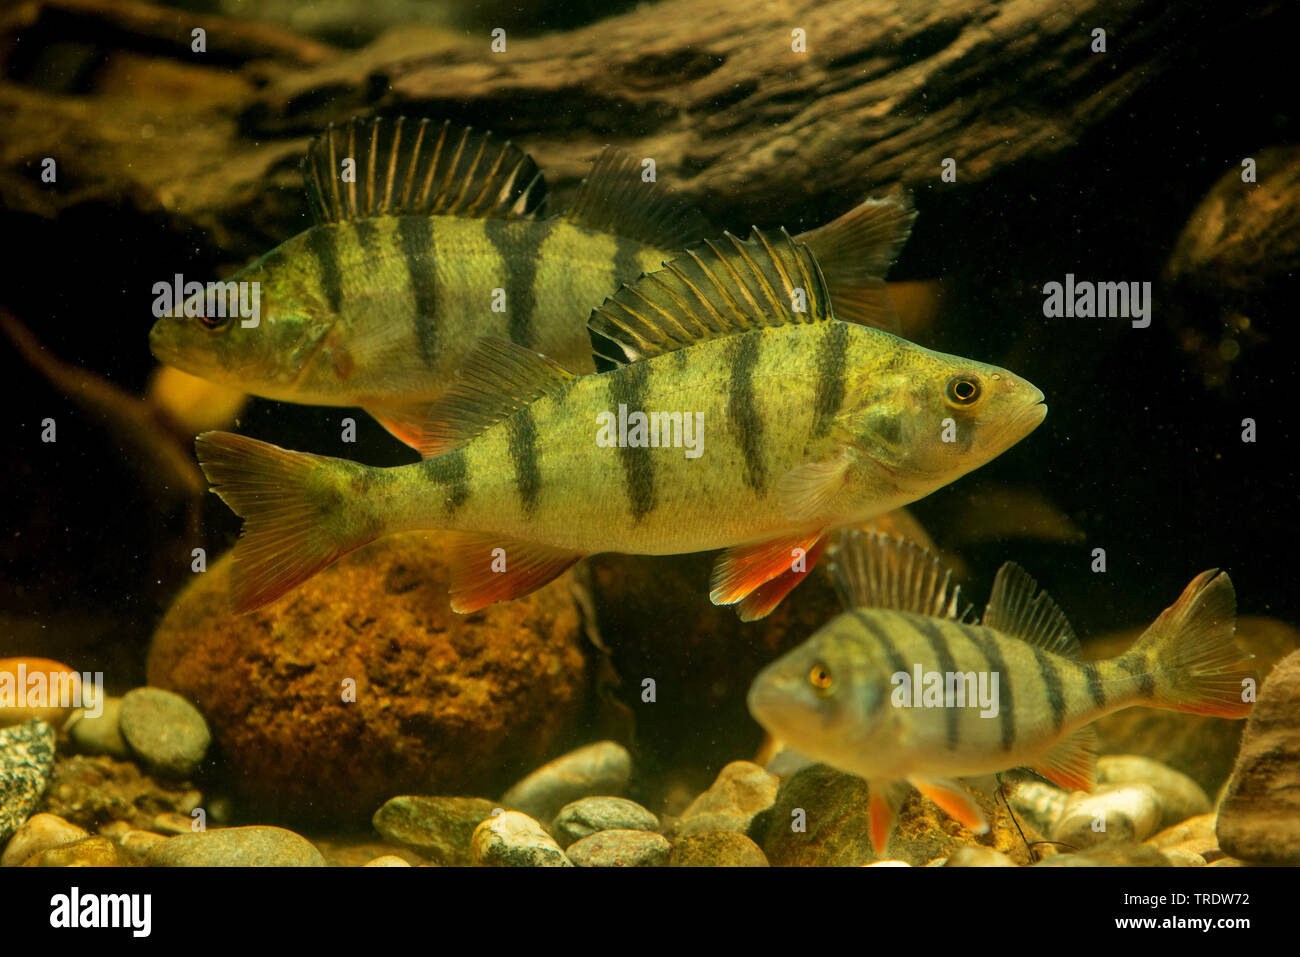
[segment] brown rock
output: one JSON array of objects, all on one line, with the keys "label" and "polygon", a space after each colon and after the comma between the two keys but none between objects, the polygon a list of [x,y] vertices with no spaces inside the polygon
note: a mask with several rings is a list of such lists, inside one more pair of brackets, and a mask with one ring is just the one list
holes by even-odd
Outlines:
[{"label": "brown rock", "polygon": [[37,853],[84,839],[90,836],[85,830],[53,814],[40,813],[34,815],[21,825],[5,845],[0,860],[0,867],[18,866]]},{"label": "brown rock", "polygon": [[679,838],[674,844],[667,864],[674,867],[766,867],[770,865],[761,848],[747,836],[733,831],[717,831],[690,834]]},{"label": "brown rock", "polygon": [[81,703],[81,675],[68,666],[50,659],[37,657],[19,657],[15,658],[0,658],[0,721],[0,727],[22,724],[31,719],[45,720],[57,732],[72,713]]},{"label": "brown rock", "polygon": [[1042,861],[1034,866],[1047,867],[1138,867],[1171,866],[1171,861],[1158,850],[1146,844],[1112,844],[1075,853],[1061,853]]},{"label": "brown rock", "polygon": [[[1246,721],[1194,715],[1143,707],[1131,707],[1095,721],[1101,754],[1139,754],[1153,758],[1192,778],[1209,794],[1214,794],[1230,775]],[[1275,663],[1300,646],[1300,631],[1281,621],[1265,617],[1247,616],[1239,619],[1236,632],[1236,643],[1256,657],[1251,665],[1263,680]],[[1143,629],[1137,628],[1091,640],[1085,647],[1085,657],[1092,660],[1119,655],[1134,642]]]},{"label": "brown rock", "polygon": [[1222,849],[1230,856],[1257,864],[1300,865],[1300,652],[1295,652],[1280,662],[1260,687],[1258,700],[1246,725],[1241,747],[1217,821],[1217,832]]},{"label": "brown rock", "polygon": [[41,867],[104,867],[119,866],[120,863],[117,850],[112,841],[102,836],[93,836],[73,843],[45,850],[30,857],[22,866]]},{"label": "brown rock", "polygon": [[778,792],[779,779],[754,763],[736,760],[725,766],[712,786],[696,798],[682,814],[674,829],[677,834],[697,833],[707,831],[726,831],[747,832],[754,816],[771,806]]},{"label": "brown rock", "polygon": [[[251,806],[284,816],[361,822],[394,793],[492,793],[557,750],[582,705],[587,680],[577,613],[563,579],[527,597],[462,617],[448,607],[445,537],[423,532],[389,536],[340,560],[284,599],[248,615],[233,615],[228,608],[228,554],[179,596],[157,629],[147,665],[150,684],[178,691],[200,706],[232,771],[232,783]],[[355,682],[355,702],[343,701],[345,682]]]},{"label": "brown rock", "polygon": [[1159,849],[1195,840],[1215,839],[1215,813],[1206,813],[1188,819],[1178,824],[1168,827],[1149,838],[1144,842]]}]

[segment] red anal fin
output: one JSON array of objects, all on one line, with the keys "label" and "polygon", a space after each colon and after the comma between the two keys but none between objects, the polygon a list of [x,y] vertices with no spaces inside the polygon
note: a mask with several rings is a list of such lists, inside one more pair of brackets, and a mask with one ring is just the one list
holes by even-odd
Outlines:
[{"label": "red anal fin", "polygon": [[826,547],[827,537],[822,535],[807,552],[798,570],[789,567],[779,575],[760,586],[744,598],[739,605],[739,619],[746,622],[762,619],[772,612],[780,603],[813,569]]},{"label": "red anal fin", "polygon": [[982,812],[972,796],[954,782],[943,780],[926,780],[909,778],[909,782],[947,814],[976,834],[988,832],[988,824]]},{"label": "red anal fin", "polygon": [[[809,552],[823,535],[821,530],[726,549],[718,559],[712,574],[710,598],[715,605],[730,605],[739,602],[762,585],[795,568],[796,564],[805,567],[811,567],[807,560]],[[783,595],[773,602],[773,608]]]},{"label": "red anal fin", "polygon": [[1092,791],[1095,779],[1097,736],[1095,727],[1088,725],[1058,742],[1035,763],[1030,765],[1030,769],[1060,787],[1070,791]]},{"label": "red anal fin", "polygon": [[400,441],[414,449],[419,450],[425,419],[431,403],[426,402],[420,404],[404,406],[372,405],[365,406],[365,411],[379,422],[386,430]]},{"label": "red anal fin", "polygon": [[868,819],[870,837],[874,852],[878,855],[883,854],[886,846],[895,814],[886,797],[878,787],[872,786],[870,790],[868,806]]},{"label": "red anal fin", "polygon": [[522,597],[548,584],[585,556],[581,554],[499,536],[461,534],[455,546],[450,566],[451,574],[450,597],[452,609],[459,613],[473,612],[493,603]]}]

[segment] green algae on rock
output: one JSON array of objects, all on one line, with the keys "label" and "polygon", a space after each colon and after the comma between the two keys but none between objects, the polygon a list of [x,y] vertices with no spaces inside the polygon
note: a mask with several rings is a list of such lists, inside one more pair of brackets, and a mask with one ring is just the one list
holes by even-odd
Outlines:
[{"label": "green algae on rock", "polygon": [[423,855],[438,865],[455,866],[472,864],[471,838],[476,827],[494,813],[495,805],[482,798],[399,796],[390,799],[373,815],[373,826],[383,837]]},{"label": "green algae on rock", "polygon": [[561,747],[584,703],[588,679],[578,615],[564,579],[518,601],[498,604],[470,615],[457,615],[447,607],[446,537],[414,531],[387,538],[347,556],[283,600],[245,616],[231,614],[228,594],[229,555],[223,556],[181,594],[158,626],[148,658],[149,684],[176,691],[200,705],[227,763],[231,782],[250,808],[264,808],[279,817],[362,823],[390,796],[403,793],[492,793]]},{"label": "green algae on rock", "polygon": [[319,850],[303,837],[283,828],[267,826],[248,826],[209,830],[174,836],[152,846],[145,857],[147,865],[166,867],[324,867],[326,863]]},{"label": "green algae on rock", "polygon": [[55,732],[46,721],[34,718],[22,724],[0,729],[0,845],[4,844],[10,837],[30,816],[47,787],[54,760]]}]

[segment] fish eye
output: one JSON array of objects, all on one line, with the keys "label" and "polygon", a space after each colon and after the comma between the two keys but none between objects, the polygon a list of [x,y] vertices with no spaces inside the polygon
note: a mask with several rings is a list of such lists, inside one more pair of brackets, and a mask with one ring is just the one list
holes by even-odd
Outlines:
[{"label": "fish eye", "polygon": [[834,687],[834,678],[828,666],[820,661],[813,664],[810,669],[808,677],[810,682],[819,693],[828,693]]},{"label": "fish eye", "polygon": [[213,330],[218,329],[226,325],[229,321],[230,316],[211,316],[203,315],[196,318],[206,329]]},{"label": "fish eye", "polygon": [[957,406],[970,406],[978,400],[982,392],[982,388],[979,379],[972,375],[963,374],[952,377],[948,382],[945,391],[948,401]]}]

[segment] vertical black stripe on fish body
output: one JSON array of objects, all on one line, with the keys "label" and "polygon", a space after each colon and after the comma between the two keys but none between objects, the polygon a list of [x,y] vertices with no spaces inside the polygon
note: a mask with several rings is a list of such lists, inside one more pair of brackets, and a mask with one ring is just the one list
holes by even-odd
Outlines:
[{"label": "vertical black stripe on fish body", "polygon": [[463,506],[470,496],[470,490],[468,458],[463,447],[459,447],[428,461],[435,464],[437,481],[446,487],[446,515],[450,517]]},{"label": "vertical black stripe on fish body", "polygon": [[515,484],[520,504],[525,516],[531,517],[537,508],[541,485],[541,477],[539,465],[536,425],[531,407],[524,407],[509,418],[507,425],[510,456],[515,478]]},{"label": "vertical black stripe on fish body", "polygon": [[[513,221],[501,219],[484,220],[484,232],[500,257],[505,275],[507,333],[510,340],[518,345],[533,347],[538,343],[533,321],[537,307],[536,284],[539,270],[541,246],[552,233],[553,224],[547,221]],[[563,268],[565,264],[557,263],[556,268]]]},{"label": "vertical black stripe on fish body", "polygon": [[767,476],[763,456],[763,431],[762,422],[753,387],[752,375],[759,362],[762,341],[760,332],[751,332],[735,336],[731,357],[728,391],[728,419],[734,436],[741,450],[744,462],[744,483],[759,493],[764,490]]},{"label": "vertical black stripe on fish body", "polygon": [[639,254],[644,247],[632,240],[621,237],[614,236],[615,250],[612,267],[613,281],[609,295],[613,295],[620,287],[623,282],[631,283],[641,276],[642,271],[639,261]]},{"label": "vertical black stripe on fish body", "polygon": [[869,614],[857,609],[849,611],[870,636],[874,638],[884,653],[892,670],[891,674],[905,673],[910,677],[911,673],[907,663],[888,634],[883,624],[874,620]]},{"label": "vertical black stripe on fish body", "polygon": [[1099,709],[1104,708],[1107,702],[1107,697],[1100,670],[1096,664],[1076,662],[1076,666],[1082,671],[1086,684],[1088,692],[1095,707]]},{"label": "vertical black stripe on fish body", "polygon": [[437,294],[435,272],[436,247],[433,220],[427,217],[404,216],[397,218],[397,238],[407,272],[415,311],[414,320],[417,344],[423,361],[426,365],[433,365],[438,353]]},{"label": "vertical black stripe on fish body", "polygon": [[1145,654],[1139,653],[1135,655],[1126,653],[1114,662],[1122,669],[1136,679],[1139,691],[1143,697],[1149,698],[1154,696],[1155,688],[1155,678]]},{"label": "vertical black stripe on fish body", "polygon": [[1034,657],[1044,685],[1044,689],[1052,714],[1054,731],[1059,733],[1063,727],[1066,711],[1066,705],[1060,676],[1049,654],[1039,647],[1030,645]]},{"label": "vertical black stripe on fish body", "polygon": [[[656,506],[655,465],[650,447],[633,447],[629,445],[618,447],[617,453],[623,468],[625,492],[633,522],[638,525]],[[608,373],[611,410],[617,421],[620,405],[626,406],[628,415],[636,411],[645,412],[646,397],[648,393],[649,363],[643,360],[630,363]]]},{"label": "vertical black stripe on fish body", "polygon": [[329,307],[333,313],[338,314],[341,310],[343,296],[341,264],[338,243],[338,224],[326,224],[313,227],[307,233],[307,247],[316,262],[319,281]]},{"label": "vertical black stripe on fish body", "polygon": [[383,239],[378,220],[373,218],[358,219],[350,224],[354,229],[362,250],[364,260],[378,262],[382,257]]},{"label": "vertical black stripe on fish body", "polygon": [[833,321],[820,326],[815,365],[817,378],[813,438],[819,438],[826,435],[836,415],[843,405],[846,388],[845,381],[847,366],[848,326],[845,322]]},{"label": "vertical black stripe on fish body", "polygon": [[999,673],[999,718],[1001,726],[1001,743],[1003,751],[1011,751],[1016,743],[1016,724],[1012,684],[998,642],[998,637],[992,630],[981,626],[969,626],[965,631],[980,650],[989,663],[990,673]]},{"label": "vertical black stripe on fish body", "polygon": [[[939,671],[944,677],[946,692],[947,676],[957,673],[956,664],[946,638],[932,622],[920,617],[909,617],[909,621],[913,629],[927,642],[939,665]],[[945,699],[944,705],[947,746],[951,751],[958,746],[960,711],[955,707],[948,707]]]}]

